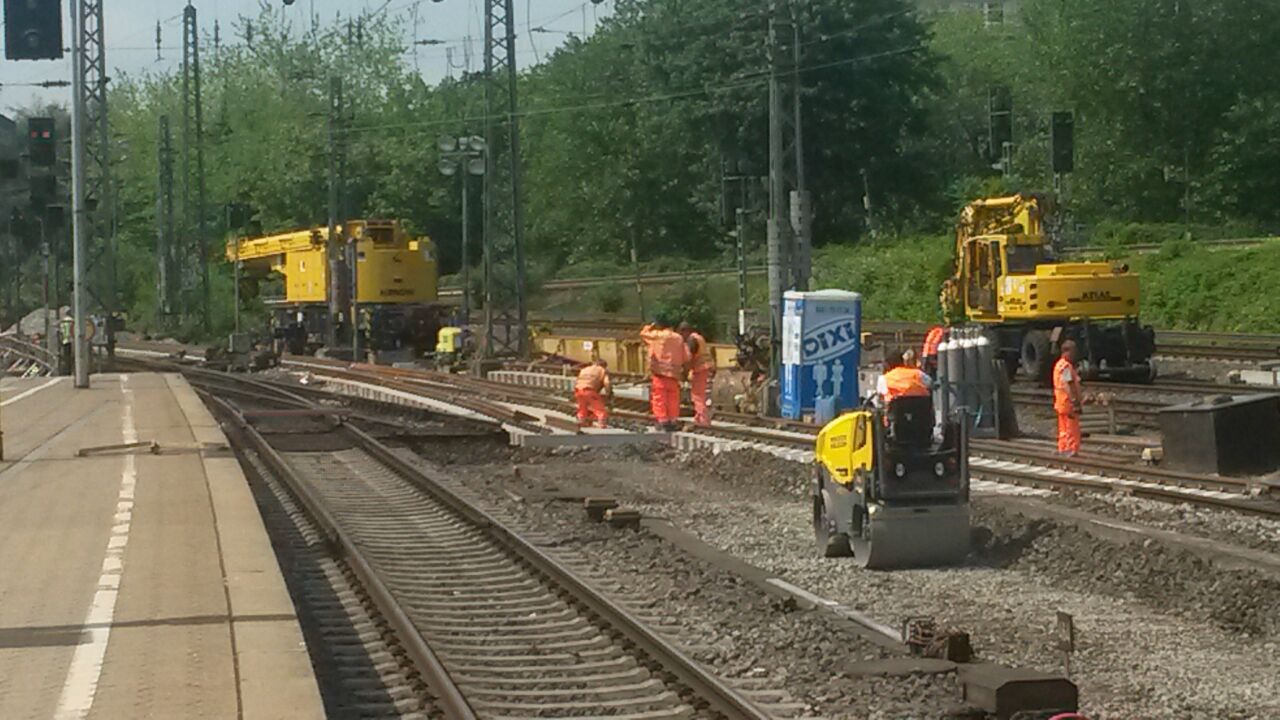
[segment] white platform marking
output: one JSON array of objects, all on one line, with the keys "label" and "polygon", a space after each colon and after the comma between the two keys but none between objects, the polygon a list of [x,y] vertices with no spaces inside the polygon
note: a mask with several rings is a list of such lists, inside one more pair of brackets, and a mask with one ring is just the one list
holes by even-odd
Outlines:
[{"label": "white platform marking", "polygon": [[[124,464],[114,525],[108,540],[95,595],[83,623],[85,639],[77,646],[66,677],[54,717],[58,720],[81,720],[87,716],[93,704],[110,636],[119,587],[124,565],[123,561],[131,524],[133,497],[137,478],[136,457],[128,453],[123,459]],[[127,443],[138,442],[133,413],[133,391],[127,387],[128,375],[121,375],[121,389],[124,396],[122,406],[122,442]]]},{"label": "white platform marking", "polygon": [[0,407],[7,406],[55,385],[64,380],[62,377],[55,377],[40,385],[29,389],[15,396],[0,402]]}]

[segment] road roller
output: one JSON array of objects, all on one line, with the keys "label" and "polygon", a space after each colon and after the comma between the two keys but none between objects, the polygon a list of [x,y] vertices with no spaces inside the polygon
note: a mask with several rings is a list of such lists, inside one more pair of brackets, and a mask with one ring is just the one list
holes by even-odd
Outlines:
[{"label": "road roller", "polygon": [[813,521],[818,552],[825,557],[853,557],[860,566],[873,570],[961,564],[969,553],[970,533],[968,452],[968,432],[964,421],[949,418],[937,423],[931,397],[899,397],[883,408],[868,407],[836,417],[821,430],[816,442],[815,476],[812,487]]}]

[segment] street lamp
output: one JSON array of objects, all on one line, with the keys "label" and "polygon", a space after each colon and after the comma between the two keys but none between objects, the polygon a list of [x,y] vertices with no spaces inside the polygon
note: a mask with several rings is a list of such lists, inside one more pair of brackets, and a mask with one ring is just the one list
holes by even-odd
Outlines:
[{"label": "street lamp", "polygon": [[461,272],[462,290],[461,316],[460,323],[465,327],[469,325],[470,315],[469,250],[469,189],[468,176],[483,176],[486,171],[487,162],[486,158],[487,146],[483,138],[476,136],[463,137],[443,136],[438,140],[437,147],[440,153],[437,169],[445,178],[460,175],[462,197],[461,201],[462,227],[461,252],[462,258]]}]

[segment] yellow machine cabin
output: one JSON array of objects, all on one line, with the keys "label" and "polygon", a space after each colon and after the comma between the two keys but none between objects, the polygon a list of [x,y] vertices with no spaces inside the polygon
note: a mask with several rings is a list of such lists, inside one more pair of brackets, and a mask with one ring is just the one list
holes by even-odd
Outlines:
[{"label": "yellow machine cabin", "polygon": [[[397,303],[434,303],[437,298],[437,272],[433,246],[429,238],[409,238],[398,222],[392,221],[360,220],[346,223],[337,235],[340,252],[354,242],[357,259],[357,301],[361,304]],[[314,228],[255,238],[240,238],[229,242],[226,251],[228,260],[239,260],[246,270],[260,274],[277,273],[284,277],[285,295],[282,302],[289,304],[326,303],[329,278],[326,228]]]},{"label": "yellow machine cabin", "polygon": [[1062,263],[1054,261],[1051,243],[1043,228],[1042,205],[1046,201],[1036,196],[1017,195],[1009,197],[974,201],[964,209],[958,227],[956,249],[958,280],[962,293],[966,317],[975,322],[990,323],[1011,320],[1030,320],[1087,318],[1096,319],[1121,319],[1138,314],[1140,294],[1139,278],[1125,267],[1103,262]]},{"label": "yellow machine cabin", "polygon": [[1085,377],[1148,381],[1155,375],[1150,360],[1154,350],[1154,330],[1138,323],[1140,308],[1140,279],[1124,265],[1102,262],[1057,262],[1045,218],[1054,210],[1050,198],[1029,193],[1012,196],[977,200],[965,207],[957,224],[953,275],[943,292],[944,311],[954,317],[961,312],[966,320],[986,326],[1008,366],[1040,379],[1047,378],[1062,341],[1073,339],[1078,344],[1081,369]]},{"label": "yellow machine cabin", "polygon": [[[241,265],[250,280],[262,280],[277,274],[283,279],[284,297],[267,302],[272,310],[272,332],[284,351],[302,355],[328,345],[332,353],[339,356],[345,347],[373,354],[375,360],[393,362],[414,360],[432,348],[443,311],[438,304],[438,276],[433,244],[427,237],[411,238],[399,222],[385,220],[358,220],[345,223],[335,233],[333,253],[329,253],[328,228],[310,228],[260,237],[232,239],[226,246],[226,258]],[[331,282],[331,256],[336,259],[338,282]],[[351,265],[356,267],[353,299]],[[337,292],[330,312],[330,292]]]}]

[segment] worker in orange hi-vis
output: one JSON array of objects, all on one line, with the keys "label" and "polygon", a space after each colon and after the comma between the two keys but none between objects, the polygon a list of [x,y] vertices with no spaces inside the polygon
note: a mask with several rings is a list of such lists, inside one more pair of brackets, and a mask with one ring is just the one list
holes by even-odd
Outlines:
[{"label": "worker in orange hi-vis", "polygon": [[596,427],[607,428],[608,414],[604,396],[613,394],[607,370],[607,361],[598,359],[579,370],[574,393],[577,404],[577,418],[579,426],[590,425],[594,416]]},{"label": "worker in orange hi-vis", "polygon": [[886,359],[886,365],[889,369],[877,381],[877,392],[882,406],[886,407],[894,400],[900,397],[921,397],[930,395],[930,379],[918,368],[914,367],[914,351],[909,350],[905,352],[892,352]]},{"label": "worker in orange hi-vis", "polygon": [[664,323],[656,322],[642,328],[640,335],[648,347],[648,359],[651,378],[651,410],[656,423],[664,430],[675,430],[678,426],[680,406],[680,383],[689,360],[688,350],[683,338]]},{"label": "worker in orange hi-vis", "polygon": [[711,412],[709,391],[715,372],[715,359],[704,336],[697,332],[685,321],[678,326],[678,333],[684,338],[690,358],[690,375],[691,397],[695,412],[695,425],[706,427],[711,426]]},{"label": "worker in orange hi-vis", "polygon": [[940,324],[931,328],[925,338],[921,352],[921,369],[932,378],[936,378],[938,369],[938,354],[939,348],[946,336],[946,328]]},{"label": "worker in orange hi-vis", "polygon": [[1068,340],[1061,345],[1061,356],[1053,370],[1054,407],[1058,422],[1058,452],[1063,455],[1074,456],[1079,452],[1081,441],[1080,418],[1083,401],[1080,376],[1075,365],[1076,345],[1074,341]]}]

